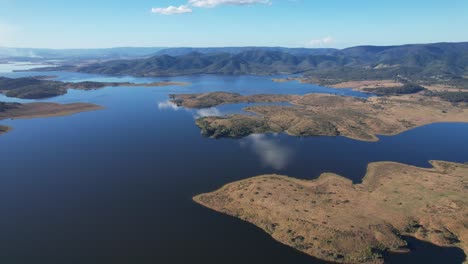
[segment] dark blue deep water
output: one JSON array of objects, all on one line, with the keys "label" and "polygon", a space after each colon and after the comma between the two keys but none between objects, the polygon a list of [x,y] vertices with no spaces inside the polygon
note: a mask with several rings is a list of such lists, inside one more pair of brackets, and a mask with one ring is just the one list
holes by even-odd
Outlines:
[{"label": "dark blue deep water", "polygon": [[[350,90],[337,90],[295,83],[273,83],[266,77],[195,76],[174,78],[170,80],[191,82],[192,86],[182,87],[128,88],[122,87],[108,88],[92,91],[72,91],[67,95],[45,100],[57,102],[91,102],[105,106],[104,110],[82,113],[67,117],[21,120],[1,120],[0,124],[12,126],[15,130],[0,137],[0,263],[214,263],[322,263],[276,242],[258,228],[234,218],[211,211],[192,202],[192,196],[213,190],[229,182],[267,173],[277,173],[310,180],[325,172],[334,172],[359,182],[364,175],[367,163],[375,161],[393,161],[428,167],[428,160],[436,159],[460,162],[468,161],[468,124],[436,124],[418,128],[396,136],[384,137],[378,142],[362,142],[340,137],[319,137],[301,138],[282,135],[255,135],[240,140],[228,139],[218,140],[203,138],[194,123],[194,117],[214,114],[218,115],[239,111],[242,105],[226,106],[198,111],[177,108],[167,102],[169,93],[189,93],[215,91],[232,91],[244,94],[265,93],[295,93],[325,92],[356,96],[367,96]],[[410,254],[387,256],[389,263],[461,263],[465,256],[460,249],[442,248],[410,239],[410,245],[415,251]],[[57,75],[59,80],[70,81],[92,80],[145,82],[164,79],[124,77],[120,78],[59,72],[46,74]],[[44,73],[11,73],[6,76],[39,75]],[[0,96],[0,101],[13,100]]]}]

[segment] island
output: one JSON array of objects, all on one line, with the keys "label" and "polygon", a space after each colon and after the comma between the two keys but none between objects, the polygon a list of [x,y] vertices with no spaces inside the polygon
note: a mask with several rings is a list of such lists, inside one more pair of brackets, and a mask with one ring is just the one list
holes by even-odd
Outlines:
[{"label": "island", "polygon": [[188,83],[180,82],[172,82],[168,81],[147,83],[114,82],[96,82],[92,81],[76,82],[64,82],[49,80],[52,76],[36,76],[34,77],[10,78],[4,77],[0,77],[0,93],[4,93],[6,96],[24,99],[42,99],[62,95],[67,93],[68,89],[91,90],[106,87],[117,87],[121,86],[132,87],[150,87],[173,86],[179,86],[188,85]]},{"label": "island", "polygon": [[11,128],[9,127],[0,125],[0,135],[1,135],[10,131]]},{"label": "island", "polygon": [[[17,103],[12,103],[0,102],[0,120],[7,119],[16,119],[37,118],[48,117],[65,116],[87,111],[92,111],[102,109],[103,107],[94,104],[84,103],[78,103],[64,104],[52,103],[40,102],[23,104]],[[10,127],[2,126],[0,124],[0,135],[7,132],[12,129]]]},{"label": "island", "polygon": [[243,96],[235,93],[215,92],[217,93],[169,95],[173,102],[180,106],[191,108],[204,108],[230,103],[287,102],[292,105],[255,105],[249,106],[243,109],[255,115],[237,114],[225,116],[210,116],[197,119],[196,124],[201,130],[203,135],[216,138],[225,137],[238,138],[259,133],[285,133],[295,136],[341,136],[364,141],[378,141],[378,135],[395,135],[413,128],[437,122],[468,122],[468,108],[466,102],[454,103],[439,98],[417,94],[394,96],[371,97],[367,99],[325,94],[287,95],[255,95]]},{"label": "island", "polygon": [[393,162],[370,163],[362,183],[354,184],[348,179],[332,173],[325,173],[315,180],[303,180],[277,175],[264,175],[228,184],[216,191],[195,196],[194,201],[210,209],[239,218],[255,225],[267,232],[273,239],[319,259],[340,263],[383,263],[383,252],[404,252],[409,250],[402,236],[409,236],[441,246],[459,247],[468,253],[468,192],[468,164],[463,164],[440,161],[431,161],[433,168],[421,168]]}]

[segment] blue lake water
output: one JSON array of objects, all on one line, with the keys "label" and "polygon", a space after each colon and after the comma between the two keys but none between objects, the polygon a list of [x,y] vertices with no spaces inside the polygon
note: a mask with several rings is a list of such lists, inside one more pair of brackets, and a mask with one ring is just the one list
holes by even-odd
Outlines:
[{"label": "blue lake water", "polygon": [[[338,90],[293,82],[285,83],[274,83],[267,77],[243,76],[187,76],[174,78],[169,80],[191,82],[191,86],[157,87],[112,87],[90,91],[71,90],[68,94],[42,101],[66,103],[77,102],[88,102],[106,106],[103,110],[63,117],[22,120],[1,120],[0,124],[14,127],[13,131],[0,137],[0,262],[5,263],[269,263],[323,263],[276,242],[258,228],[234,218],[217,213],[195,204],[191,199],[196,194],[211,191],[229,182],[267,173],[277,173],[305,179],[317,178],[322,172],[335,172],[358,182],[363,178],[368,163],[375,161],[393,161],[428,167],[428,160],[436,159],[460,162],[468,161],[468,124],[435,124],[422,127],[394,136],[383,136],[379,142],[363,142],[341,137],[316,137],[302,138],[283,135],[253,135],[240,140],[226,139],[216,140],[202,137],[193,119],[205,115],[219,115],[239,112],[245,104],[226,105],[201,111],[179,108],[167,102],[169,93],[193,93],[215,91],[229,91],[243,94],[272,93],[302,94],[314,92],[323,92],[365,97],[369,95],[349,90]],[[410,254],[387,256],[389,263],[415,263],[424,258],[424,263],[461,263],[465,256],[460,249],[442,248],[416,241],[410,241],[414,252]],[[81,81],[85,80],[147,82],[170,79],[155,78],[112,77],[74,73],[52,72],[45,75],[56,75],[61,81]],[[45,73],[23,72],[0,74],[12,77],[31,75],[43,75]],[[30,102],[0,96],[0,101]]]}]

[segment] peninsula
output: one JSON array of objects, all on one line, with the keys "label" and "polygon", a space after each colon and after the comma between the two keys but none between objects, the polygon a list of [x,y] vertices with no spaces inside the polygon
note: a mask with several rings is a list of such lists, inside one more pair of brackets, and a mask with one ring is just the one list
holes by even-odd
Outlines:
[{"label": "peninsula", "polygon": [[254,224],[272,236],[275,240],[310,255],[324,260],[341,263],[383,263],[382,253],[409,251],[401,235],[410,236],[442,246],[460,247],[468,254],[468,230],[466,226],[468,222],[468,165],[438,161],[431,161],[433,168],[422,168],[391,162],[370,163],[366,175],[361,184],[354,184],[348,179],[332,173],[324,173],[317,180],[307,181],[276,175],[259,176],[229,184],[216,191],[195,196],[194,201],[213,210],[233,216]]},{"label": "peninsula", "polygon": [[177,95],[171,95],[172,101],[178,105],[190,108],[202,108],[231,103],[280,102],[289,102],[292,106],[274,105],[258,105],[248,106],[244,110],[257,115],[236,114],[225,116],[210,116],[197,119],[196,124],[201,130],[203,135],[216,138],[223,137],[239,138],[258,133],[278,133],[283,132],[295,136],[343,136],[364,141],[378,141],[377,135],[394,135],[416,127],[439,122],[468,122],[468,110],[467,103],[463,102],[455,104],[439,98],[417,94],[413,94],[398,96],[371,97],[367,99],[324,94],[288,95],[256,95],[244,96],[233,93],[218,92],[205,94]]},{"label": "peninsula", "polygon": [[0,77],[0,93],[4,93],[7,97],[13,97],[25,99],[42,99],[66,94],[69,89],[89,90],[107,87],[117,87],[121,86],[134,87],[149,87],[172,86],[178,86],[187,85],[189,83],[164,81],[163,82],[141,83],[119,82],[95,82],[91,81],[77,82],[63,82],[50,80],[41,76],[35,77],[11,78]]},{"label": "peninsula", "polygon": [[[22,104],[18,103],[10,103],[0,102],[0,120],[7,119],[15,119],[38,118],[46,117],[65,116],[87,111],[92,111],[102,109],[102,107],[94,104],[84,103],[59,104],[55,103],[48,103],[42,102]],[[9,131],[11,129],[8,127],[0,125],[0,135]]]}]

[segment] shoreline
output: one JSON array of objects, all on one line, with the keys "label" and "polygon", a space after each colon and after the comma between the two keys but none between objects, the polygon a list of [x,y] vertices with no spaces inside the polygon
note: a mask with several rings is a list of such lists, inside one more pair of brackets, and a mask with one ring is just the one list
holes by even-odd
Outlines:
[{"label": "shoreline", "polygon": [[[197,195],[192,198],[194,202],[215,211],[239,218],[260,228],[277,241],[320,259],[341,263],[383,263],[382,253],[409,250],[401,235],[409,236],[444,247],[457,247],[468,253],[468,232],[463,228],[464,214],[468,200],[460,183],[468,179],[468,164],[440,161],[428,161],[433,167],[425,168],[394,162],[370,162],[362,182],[353,184],[351,180],[333,173],[323,173],[315,180],[306,180],[280,175],[262,175],[229,183],[212,192]],[[457,208],[449,212],[441,213],[425,211],[426,206],[435,210],[442,210],[451,203],[452,199],[461,201]],[[366,251],[369,247],[380,250]],[[442,182],[444,186],[437,185]]]},{"label": "shoreline", "polygon": [[[104,106],[96,105],[91,105],[86,107],[86,106],[81,109],[71,110],[66,109],[56,112],[54,112],[42,114],[30,114],[22,116],[18,116],[7,118],[3,118],[6,119],[14,120],[31,119],[42,118],[59,117],[68,116],[80,113],[95,111],[105,109],[105,107]],[[80,103],[75,103],[71,104],[68,105],[78,104],[82,104]]]},{"label": "shoreline", "polygon": [[205,136],[216,138],[226,137],[231,138],[241,138],[251,134],[274,133],[285,133],[292,136],[340,136],[363,141],[379,141],[378,136],[393,136],[417,127],[435,123],[468,123],[468,107],[464,102],[457,105],[435,98],[426,97],[421,95],[409,95],[378,97],[373,97],[366,99],[342,96],[321,94],[291,95],[254,95],[244,96],[233,93],[214,92],[214,93],[172,95],[170,100],[180,106],[190,108],[213,107],[220,105],[234,103],[279,102],[288,102],[292,106],[247,106],[243,110],[257,115],[234,114],[223,116],[210,116],[197,119],[196,124]]},{"label": "shoreline", "polygon": [[59,81],[52,79],[56,76],[41,75],[43,76],[22,77],[16,78],[0,77],[0,93],[1,93],[8,97],[24,99],[41,99],[50,98],[67,94],[69,89],[82,90],[84,91],[101,89],[107,87],[156,87],[179,86],[187,86],[191,84],[187,82],[161,81],[145,83],[119,82],[98,82],[92,81],[70,82]]},{"label": "shoreline", "polygon": [[[42,118],[59,117],[72,115],[84,112],[88,112],[93,111],[104,109],[105,107],[98,105],[86,103],[80,103],[62,104],[54,103],[34,102],[36,103],[16,104],[11,108],[0,112],[0,121],[6,119],[14,120],[17,119],[25,119]],[[1,126],[0,124],[0,128],[3,127],[7,130],[0,132],[0,136],[1,135],[8,132],[12,130],[12,128],[7,126]]]},{"label": "shoreline", "polygon": [[0,136],[9,132],[13,130],[13,128],[9,126],[0,125]]}]

